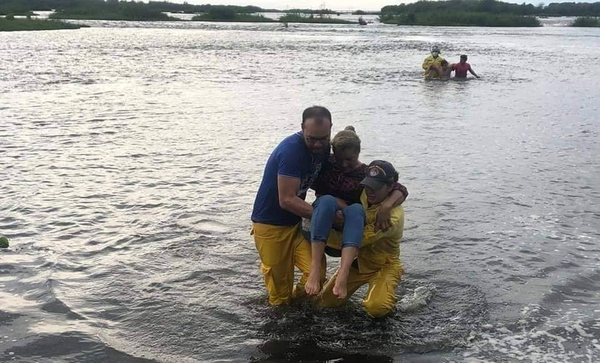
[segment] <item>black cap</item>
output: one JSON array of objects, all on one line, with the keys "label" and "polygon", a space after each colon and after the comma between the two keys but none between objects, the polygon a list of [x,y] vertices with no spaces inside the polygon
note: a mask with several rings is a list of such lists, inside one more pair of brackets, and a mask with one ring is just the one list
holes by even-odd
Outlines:
[{"label": "black cap", "polygon": [[366,177],[362,180],[360,184],[366,186],[370,187],[371,189],[378,190],[382,188],[386,185],[389,185],[395,182],[395,176],[398,174],[392,164],[386,161],[379,160],[375,160],[369,164],[366,173]]}]

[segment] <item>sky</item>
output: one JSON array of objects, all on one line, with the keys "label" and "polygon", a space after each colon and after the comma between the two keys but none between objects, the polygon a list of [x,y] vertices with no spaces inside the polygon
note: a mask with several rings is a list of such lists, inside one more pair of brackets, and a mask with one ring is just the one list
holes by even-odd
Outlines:
[{"label": "sky", "polygon": [[[318,9],[324,3],[326,8],[337,10],[380,10],[383,6],[396,4],[414,2],[412,1],[386,0],[186,0],[191,4],[206,4],[208,3],[216,5],[252,5],[259,6],[263,8],[271,8],[284,10],[287,8],[307,8]],[[544,1],[540,0],[536,1],[528,0],[501,0],[513,3],[532,3],[537,6],[541,1],[545,3],[570,1],[579,2],[591,2],[583,0],[548,0]],[[170,2],[183,3],[185,0],[166,0]]]}]

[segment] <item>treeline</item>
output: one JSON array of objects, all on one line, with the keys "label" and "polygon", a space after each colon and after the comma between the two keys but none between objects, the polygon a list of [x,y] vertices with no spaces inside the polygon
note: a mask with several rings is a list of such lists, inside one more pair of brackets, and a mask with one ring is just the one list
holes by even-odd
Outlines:
[{"label": "treeline", "polygon": [[173,21],[180,20],[171,17],[158,10],[153,9],[143,2],[108,0],[109,1],[95,0],[89,0],[85,1],[77,1],[65,7],[57,7],[55,12],[49,18],[56,19],[75,19],[98,20],[121,20],[144,21],[165,21],[169,20]]},{"label": "treeline", "polygon": [[382,17],[382,22],[387,24],[408,25],[433,26],[469,26],[492,27],[538,27],[542,25],[537,18],[533,16],[525,16],[509,14],[498,14],[478,12],[438,11],[431,11],[433,12],[404,13],[392,16]]},{"label": "treeline", "polygon": [[200,5],[194,5],[186,3],[182,4],[177,4],[164,1],[151,1],[147,4],[151,9],[163,12],[184,13],[208,13],[211,11],[220,11],[220,9],[228,9],[224,11],[231,11],[237,14],[248,14],[262,12],[278,12],[278,10],[270,9],[266,9],[256,6],[215,5],[208,4]]},{"label": "treeline", "polygon": [[543,5],[535,6],[531,4],[515,4],[492,0],[451,0],[447,1],[419,1],[414,3],[386,6],[381,9],[382,15],[391,16],[401,14],[435,12],[439,13],[448,12],[482,13],[501,14],[507,14],[525,16],[600,16],[600,2],[592,3],[552,3],[546,6]]},{"label": "treeline", "polygon": [[536,7],[530,4],[516,4],[508,3],[492,0],[451,0],[449,1],[419,1],[414,3],[389,6],[382,8],[382,14],[424,13],[427,12],[447,12],[451,11],[456,12],[491,13],[499,14],[528,15],[533,15],[537,12]]},{"label": "treeline", "polygon": [[[34,10],[41,11],[49,11],[53,9],[72,7],[74,6],[83,5],[95,1],[93,0],[2,0],[0,3],[0,14],[25,14],[30,13]],[[100,0],[94,0],[98,1],[104,2]]]},{"label": "treeline", "polygon": [[572,2],[568,3],[552,3],[542,9],[545,11],[539,15],[554,16],[581,16],[585,17],[594,16],[600,16],[600,2],[590,3],[575,3]]},{"label": "treeline", "polygon": [[235,6],[213,5],[208,4],[202,5],[182,4],[172,3],[165,1],[151,1],[148,3],[129,1],[109,0],[6,0],[0,0],[0,14],[24,14],[33,11],[50,11],[54,9],[64,11],[74,9],[104,9],[113,8],[117,5],[131,6],[132,3],[139,7],[143,7],[147,10],[155,12],[194,13],[208,13],[211,9],[220,8],[226,8],[238,13],[246,14],[260,12],[274,12],[279,10],[269,9],[264,9],[257,6]]}]

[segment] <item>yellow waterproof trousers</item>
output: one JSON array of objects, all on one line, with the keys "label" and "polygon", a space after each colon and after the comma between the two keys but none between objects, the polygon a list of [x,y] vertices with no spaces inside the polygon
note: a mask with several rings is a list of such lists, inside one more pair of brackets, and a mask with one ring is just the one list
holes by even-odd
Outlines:
[{"label": "yellow waterproof trousers", "polygon": [[[261,261],[261,269],[269,297],[269,304],[275,305],[289,304],[293,296],[297,297],[305,294],[304,288],[310,271],[311,261],[311,245],[302,235],[299,224],[294,226],[279,226],[257,223],[253,223],[252,232]],[[294,265],[302,272],[301,278],[294,288]],[[325,264],[322,263],[321,280],[324,281],[325,275]]]},{"label": "yellow waterproof trousers", "polygon": [[387,263],[378,271],[361,274],[357,268],[351,266],[347,285],[348,293],[346,299],[338,299],[333,293],[333,289],[337,276],[337,271],[324,287],[322,292],[319,297],[318,304],[324,307],[336,307],[341,305],[348,300],[353,293],[364,284],[368,283],[369,287],[366,299],[362,302],[368,314],[375,318],[382,317],[390,313],[393,309],[397,300],[396,293],[396,289],[400,283],[403,272],[401,264],[398,260],[394,262]]}]

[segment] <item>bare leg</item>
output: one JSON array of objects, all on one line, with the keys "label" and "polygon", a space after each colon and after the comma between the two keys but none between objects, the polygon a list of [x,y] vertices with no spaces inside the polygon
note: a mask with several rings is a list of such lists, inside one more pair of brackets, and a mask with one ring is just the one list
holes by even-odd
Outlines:
[{"label": "bare leg", "polygon": [[352,263],[357,256],[358,252],[358,247],[348,246],[342,249],[342,254],[340,266],[335,284],[333,290],[333,294],[339,299],[345,299],[347,295],[347,285],[349,272],[351,267]]},{"label": "bare leg", "polygon": [[305,290],[308,295],[316,295],[320,292],[321,288],[321,262],[324,256],[325,242],[321,241],[313,241],[311,244],[312,255],[311,260],[310,274],[309,275],[308,280],[305,286]]}]

